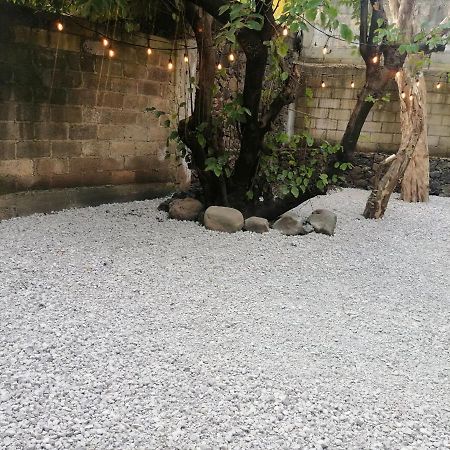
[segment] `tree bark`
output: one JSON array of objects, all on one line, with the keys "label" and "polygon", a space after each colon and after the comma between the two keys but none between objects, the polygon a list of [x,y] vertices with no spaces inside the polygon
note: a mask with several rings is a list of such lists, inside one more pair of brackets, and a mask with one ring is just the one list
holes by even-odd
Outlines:
[{"label": "tree bark", "polygon": [[[385,174],[375,187],[368,199],[364,213],[365,218],[381,218],[384,214],[391,195],[400,180],[402,180],[402,198],[406,201],[424,201],[428,200],[429,176],[426,112],[426,86],[422,75],[417,83],[409,67],[409,56],[404,68],[397,78],[400,101],[400,119],[402,134],[401,144],[394,161]],[[410,39],[413,34],[412,18],[416,0],[401,0],[398,11],[398,27],[406,32],[406,39]],[[394,17],[397,11],[393,11]]]},{"label": "tree bark", "polygon": [[[415,84],[407,85],[405,76],[402,72],[398,78],[400,98],[401,116],[402,140],[400,147],[395,159],[370,195],[365,208],[364,217],[376,219],[383,217],[392,193],[400,180],[404,175],[413,156],[418,143],[424,136],[424,128],[426,134],[426,128],[424,109],[426,106],[421,95],[421,90]],[[402,92],[405,92],[405,98],[402,98]],[[409,97],[412,92],[412,99]]]},{"label": "tree bark", "polygon": [[[429,154],[428,149],[427,126],[426,95],[426,84],[422,75],[419,79],[419,85],[417,88],[416,101],[420,103],[420,107],[410,113],[419,115],[420,133],[415,149],[409,164],[406,169],[402,180],[401,189],[401,199],[407,202],[426,202],[429,198]],[[411,139],[406,132],[402,132],[402,142]],[[415,83],[414,78],[407,76],[409,85]],[[401,115],[408,113],[401,110]],[[405,120],[409,119],[408,115]]]}]

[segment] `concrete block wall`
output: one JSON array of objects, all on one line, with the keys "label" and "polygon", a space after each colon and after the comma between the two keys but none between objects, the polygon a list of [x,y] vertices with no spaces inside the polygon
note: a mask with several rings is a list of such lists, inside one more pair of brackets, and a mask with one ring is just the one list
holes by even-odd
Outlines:
[{"label": "concrete block wall", "polygon": [[[304,82],[300,89],[297,101],[296,130],[309,129],[314,137],[334,142],[339,142],[345,130],[360,89],[364,83],[364,68],[345,64],[338,64],[330,66],[313,63],[307,63],[303,66],[304,74]],[[396,84],[392,82],[389,91],[391,95],[391,102],[377,102],[373,107],[364,125],[357,147],[357,151],[364,152],[380,152],[391,153],[397,151],[401,137],[398,95]],[[427,99],[429,148],[430,155],[444,157],[450,157],[450,86],[444,83],[439,90],[435,88],[436,78],[430,77],[427,80],[428,95]],[[311,87],[314,96],[310,99],[305,96],[305,87]],[[325,89],[321,87],[322,76],[326,84]],[[351,88],[352,75],[355,83],[355,88]]]},{"label": "concrete block wall", "polygon": [[28,190],[103,185],[120,185],[130,183],[175,183],[177,179],[176,165],[173,159],[165,159],[167,131],[151,113],[146,113],[144,108],[152,106],[169,112],[173,99],[173,74],[167,70],[167,53],[156,51],[149,57],[144,49],[115,44],[116,57],[109,60],[96,35],[67,20],[63,33],[56,30],[52,21],[41,16],[10,8],[0,7],[0,194]]}]

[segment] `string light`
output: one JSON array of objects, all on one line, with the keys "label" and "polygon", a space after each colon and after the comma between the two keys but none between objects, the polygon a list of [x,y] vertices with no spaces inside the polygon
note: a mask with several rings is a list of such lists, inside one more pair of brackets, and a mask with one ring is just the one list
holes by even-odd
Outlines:
[{"label": "string light", "polygon": [[189,58],[187,53],[185,53],[184,56],[184,62],[187,63],[189,62]]},{"label": "string light", "polygon": [[169,57],[168,66],[168,70],[172,70],[173,68],[173,64],[172,59],[173,58]]},{"label": "string light", "polygon": [[102,40],[102,43],[104,47],[108,47],[109,45],[109,41],[108,39],[104,37]]},{"label": "string light", "polygon": [[115,55],[115,51],[111,48],[109,48],[108,52],[108,56],[111,58],[113,58]]},{"label": "string light", "polygon": [[323,55],[326,55],[328,53],[328,49],[327,45],[325,45],[322,50]]},{"label": "string light", "polygon": [[436,85],[436,88],[439,89],[441,88],[441,81],[439,80]]},{"label": "string light", "polygon": [[56,26],[57,30],[61,32],[62,30],[63,32],[64,27],[63,23],[61,22],[63,21],[58,21],[56,24]]},{"label": "string light", "polygon": [[400,70],[398,70],[395,75],[396,78],[398,79],[400,75],[401,71],[400,73]]},{"label": "string light", "polygon": [[412,101],[413,100],[413,96],[412,92],[409,96],[409,100]]},{"label": "string light", "polygon": [[152,55],[152,50],[149,46],[147,49],[147,53],[149,56]]},{"label": "string light", "polygon": [[231,52],[228,56],[228,58],[230,62],[234,62],[235,61],[235,57],[233,53]]},{"label": "string light", "polygon": [[376,55],[372,58],[372,62],[375,64],[377,64],[379,60],[379,59],[378,55]]},{"label": "string light", "polygon": [[282,35],[284,36],[288,36],[289,31],[287,27],[286,26],[283,28]]},{"label": "string light", "polygon": [[221,70],[223,66],[222,65],[220,62],[217,64],[217,69],[220,70]]},{"label": "string light", "polygon": [[351,82],[350,84],[351,88],[354,88],[355,86],[354,77],[352,74]]},{"label": "string light", "polygon": [[322,74],[321,85],[321,87],[324,88],[326,87],[326,85]]},{"label": "string light", "polygon": [[419,87],[420,83],[419,78],[416,78],[416,86]]},{"label": "string light", "polygon": [[406,98],[406,94],[403,90],[401,93],[401,98],[404,99]]}]

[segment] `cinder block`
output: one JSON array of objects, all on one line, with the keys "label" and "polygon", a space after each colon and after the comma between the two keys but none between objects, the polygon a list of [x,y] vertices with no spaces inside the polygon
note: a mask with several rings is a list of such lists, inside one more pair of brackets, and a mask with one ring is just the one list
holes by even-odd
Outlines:
[{"label": "cinder block", "polygon": [[0,122],[0,140],[13,140],[18,138],[19,136],[19,128],[17,124],[13,122]]},{"label": "cinder block", "polygon": [[393,135],[394,134],[388,133],[375,133],[375,132],[370,134],[370,141],[376,143],[383,144],[387,144],[392,143]]},{"label": "cinder block", "polygon": [[449,105],[439,104],[432,104],[431,107],[431,113],[433,114],[437,114],[448,115],[449,113]]},{"label": "cinder block", "polygon": [[381,131],[384,133],[400,133],[400,124],[396,122],[391,122],[393,123],[387,122],[383,122]]},{"label": "cinder block", "polygon": [[16,142],[14,141],[0,141],[0,160],[3,160],[14,159],[15,157]]},{"label": "cinder block", "polygon": [[97,136],[97,126],[88,124],[89,125],[83,124],[77,125],[71,125],[69,129],[69,138],[73,140],[86,140],[95,139]]},{"label": "cinder block", "polygon": [[160,84],[150,81],[140,81],[138,84],[138,94],[144,95],[155,96],[160,96],[161,94],[161,88]]},{"label": "cinder block", "polygon": [[341,100],[340,101],[340,108],[343,109],[353,110],[354,106],[355,108],[356,100],[343,99]]},{"label": "cinder block", "polygon": [[124,141],[112,141],[110,144],[110,155],[113,157],[127,156],[134,155],[136,152],[136,146],[134,142]]},{"label": "cinder block", "polygon": [[104,92],[99,95],[98,105],[105,107],[118,108],[123,108],[124,94],[115,92]]},{"label": "cinder block", "polygon": [[0,176],[9,177],[22,177],[29,176],[33,175],[33,164],[32,160],[26,159],[19,159],[15,160],[0,160]]},{"label": "cinder block", "polygon": [[125,157],[125,163],[124,167],[128,170],[148,170],[159,160],[153,156],[131,156],[129,157]]},{"label": "cinder block", "polygon": [[123,157],[119,157],[117,158],[101,158],[99,162],[98,170],[103,171],[119,170],[124,168],[124,159]]},{"label": "cinder block", "polygon": [[124,139],[125,135],[125,127],[121,126],[111,125],[99,125],[98,128],[98,139],[109,140]]},{"label": "cinder block", "polygon": [[380,132],[382,124],[379,122],[368,122],[366,121],[363,127],[362,131],[366,133],[369,132]]},{"label": "cinder block", "polygon": [[37,175],[50,176],[57,174],[62,174],[68,172],[68,159],[43,158],[42,159],[38,159],[34,161],[35,165],[35,172]]},{"label": "cinder block", "polygon": [[96,157],[81,157],[77,158],[69,158],[69,169],[70,173],[77,173],[96,172],[99,170],[101,159]]},{"label": "cinder block", "polygon": [[40,123],[35,123],[34,128],[35,138],[39,139],[62,140],[67,139],[68,133],[68,125],[64,123],[49,123],[44,122]]},{"label": "cinder block", "polygon": [[51,152],[51,147],[49,141],[23,141],[17,143],[17,147],[16,152],[17,158],[24,158],[31,159],[41,157],[50,156]]},{"label": "cinder block", "polygon": [[51,153],[52,157],[56,158],[63,157],[73,157],[80,156],[82,152],[82,142],[53,141],[51,144]]},{"label": "cinder block", "polygon": [[397,115],[393,112],[387,111],[374,111],[373,114],[373,121],[386,123],[387,122],[395,122],[396,116]]},{"label": "cinder block", "polygon": [[447,137],[450,136],[450,127],[442,125],[432,125],[434,126],[430,126],[430,130],[431,134],[436,135],[443,137]]},{"label": "cinder block", "polygon": [[351,112],[349,111],[351,110],[345,110],[339,109],[337,110],[329,110],[329,115],[327,116],[331,119],[342,120],[349,120]]},{"label": "cinder block", "polygon": [[103,140],[94,140],[92,141],[84,141],[81,143],[82,151],[82,155],[87,156],[107,157],[112,156],[110,153],[110,142]]}]

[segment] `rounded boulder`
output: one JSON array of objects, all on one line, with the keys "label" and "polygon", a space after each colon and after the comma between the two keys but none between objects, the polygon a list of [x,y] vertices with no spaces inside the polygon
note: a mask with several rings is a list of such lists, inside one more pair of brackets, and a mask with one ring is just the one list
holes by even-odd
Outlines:
[{"label": "rounded boulder", "polygon": [[169,217],[173,219],[180,220],[192,221],[197,220],[198,216],[203,210],[203,204],[199,200],[192,198],[187,197],[183,199],[177,199],[172,201],[169,206]]},{"label": "rounded boulder", "polygon": [[206,209],[203,220],[205,227],[211,230],[232,233],[242,230],[244,223],[244,219],[242,213],[238,210],[233,208],[217,206],[211,206]]}]

